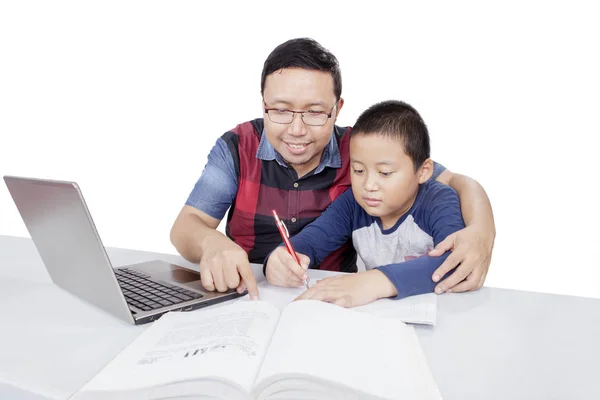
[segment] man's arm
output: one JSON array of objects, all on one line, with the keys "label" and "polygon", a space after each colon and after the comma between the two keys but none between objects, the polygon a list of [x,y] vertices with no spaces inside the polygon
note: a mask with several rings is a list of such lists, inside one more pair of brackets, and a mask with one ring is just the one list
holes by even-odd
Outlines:
[{"label": "man's arm", "polygon": [[453,173],[445,169],[437,178],[437,180],[450,186],[456,191],[460,198],[462,215],[467,227],[449,236],[437,246],[429,255],[434,256],[440,256],[450,249],[452,252],[440,267],[432,275],[433,282],[437,282],[451,270],[459,266],[444,282],[437,285],[435,291],[439,293],[446,292],[460,292],[479,289],[483,285],[488,271],[496,233],[494,220],[490,202],[482,186],[475,180],[467,176]]},{"label": "man's arm", "polygon": [[170,234],[171,242],[180,254],[190,262],[200,263],[200,273],[203,286],[208,290],[217,290],[221,292],[234,288],[243,293],[246,287],[252,298],[258,295],[255,279],[246,252],[226,236],[216,230],[225,213],[232,203],[237,191],[237,178],[232,157],[224,140],[220,138],[209,154],[206,166],[189,197],[174,223]]},{"label": "man's arm", "polygon": [[466,226],[474,224],[484,226],[495,238],[495,227],[491,205],[488,197],[482,186],[475,180],[467,176],[451,172],[446,169],[438,176],[437,181],[447,184],[455,190],[459,196],[461,203],[461,210]]},{"label": "man's arm", "polygon": [[190,262],[199,263],[206,249],[213,242],[223,238],[232,241],[216,230],[220,222],[233,201],[237,191],[237,179],[233,159],[225,141],[221,137],[213,147],[208,156],[206,165],[182,209],[172,227],[170,237],[172,243],[180,254]]},{"label": "man's arm", "polygon": [[190,262],[197,264],[201,261],[204,249],[209,248],[210,244],[217,242],[222,238],[231,242],[231,240],[217,230],[220,220],[213,217],[189,205],[184,205],[173,225],[170,234],[170,240],[180,255]]}]

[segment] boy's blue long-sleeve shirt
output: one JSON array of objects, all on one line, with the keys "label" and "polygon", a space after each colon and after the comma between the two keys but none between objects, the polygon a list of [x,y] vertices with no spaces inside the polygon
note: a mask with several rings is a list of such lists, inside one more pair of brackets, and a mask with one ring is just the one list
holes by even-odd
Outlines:
[{"label": "boy's blue long-sleeve shirt", "polygon": [[430,180],[420,186],[415,202],[408,212],[401,217],[394,226],[388,229],[382,229],[380,218],[369,216],[355,200],[351,189],[347,190],[326,209],[321,216],[290,239],[297,253],[309,255],[312,266],[318,264],[331,252],[343,245],[351,237],[358,254],[364,262],[367,270],[377,268],[387,276],[397,289],[397,298],[432,292],[437,284],[432,281],[432,274],[448,256],[449,252],[439,257],[431,257],[426,254],[449,235],[465,227],[461,214],[459,199],[455,191],[450,187],[434,180]]}]

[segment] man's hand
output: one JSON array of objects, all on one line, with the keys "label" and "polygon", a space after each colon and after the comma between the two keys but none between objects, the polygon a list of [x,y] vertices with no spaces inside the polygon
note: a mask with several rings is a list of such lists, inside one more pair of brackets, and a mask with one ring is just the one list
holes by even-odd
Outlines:
[{"label": "man's hand", "polygon": [[364,272],[332,276],[319,280],[315,285],[294,300],[319,300],[335,304],[347,308],[359,306],[370,303],[380,298],[385,298],[397,295],[397,290],[388,278],[381,272],[377,270],[372,270]]},{"label": "man's hand", "polygon": [[211,241],[203,255],[200,264],[200,272],[202,284],[204,288],[210,291],[216,290],[220,292],[224,292],[230,289],[235,289],[241,294],[247,287],[251,300],[258,299],[258,290],[256,281],[246,253],[241,247],[225,237],[217,237],[211,238]]},{"label": "man's hand", "polygon": [[436,246],[428,255],[433,256],[440,256],[447,251],[453,251],[437,270],[433,273],[432,278],[434,282],[438,282],[444,275],[457,266],[455,271],[442,282],[436,286],[435,292],[439,294],[446,292],[462,292],[476,290],[483,286],[489,268],[494,241],[493,235],[488,232],[479,230],[474,226],[467,227],[450,235]]},{"label": "man's hand", "polygon": [[268,282],[276,286],[289,287],[297,287],[303,284],[302,279],[307,279],[307,275],[306,271],[310,263],[309,257],[300,253],[296,253],[301,263],[300,266],[285,248],[280,246],[275,249],[269,257],[265,269],[265,275]]}]

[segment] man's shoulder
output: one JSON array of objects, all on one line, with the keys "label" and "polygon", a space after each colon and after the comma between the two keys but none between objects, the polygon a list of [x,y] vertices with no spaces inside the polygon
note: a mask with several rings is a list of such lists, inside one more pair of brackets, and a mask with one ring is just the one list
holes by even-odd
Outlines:
[{"label": "man's shoulder", "polygon": [[264,122],[263,118],[258,118],[256,119],[240,123],[230,130],[223,135],[223,139],[233,138],[231,136],[244,137],[255,138],[260,140],[264,127]]},{"label": "man's shoulder", "polygon": [[243,158],[253,159],[253,157],[245,157],[248,155],[255,155],[260,143],[264,126],[264,120],[261,118],[240,123],[220,136],[217,142],[218,146],[230,153],[234,163],[237,173],[240,169],[240,160]]},{"label": "man's shoulder", "polygon": [[347,141],[349,138],[352,127],[348,126],[344,126],[344,127],[336,125],[334,125],[334,134],[335,134],[338,141],[343,140]]},{"label": "man's shoulder", "polygon": [[352,127],[348,126],[342,127],[334,124],[334,134],[336,138],[338,146],[337,147],[337,151],[339,152],[342,162],[342,166],[345,170],[348,164],[349,166],[349,144],[350,134]]}]

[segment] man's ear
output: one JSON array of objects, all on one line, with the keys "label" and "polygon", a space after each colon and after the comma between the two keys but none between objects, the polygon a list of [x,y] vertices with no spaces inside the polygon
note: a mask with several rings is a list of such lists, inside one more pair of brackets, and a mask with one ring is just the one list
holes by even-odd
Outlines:
[{"label": "man's ear", "polygon": [[265,103],[264,102],[264,95],[262,90],[260,90],[260,99],[261,97],[260,105],[261,113],[264,114]]},{"label": "man's ear", "polygon": [[338,102],[338,104],[336,108],[336,111],[334,123],[338,120],[337,119],[342,108],[344,104],[344,99],[342,98],[340,98]]},{"label": "man's ear", "polygon": [[427,181],[431,178],[433,174],[434,166],[433,161],[429,158],[428,158],[422,164],[417,172],[417,174],[419,178],[419,184],[425,183]]}]

